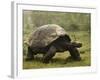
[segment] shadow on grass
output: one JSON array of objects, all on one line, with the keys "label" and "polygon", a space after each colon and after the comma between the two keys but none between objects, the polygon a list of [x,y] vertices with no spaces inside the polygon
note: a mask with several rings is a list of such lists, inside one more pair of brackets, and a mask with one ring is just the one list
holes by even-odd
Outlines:
[{"label": "shadow on grass", "polygon": [[[73,60],[70,56],[65,59],[63,58],[52,58],[50,61],[50,63],[62,64],[71,63],[75,62],[75,60]],[[42,63],[42,58],[44,57],[35,57],[33,60],[29,61],[26,62],[37,62]],[[25,57],[24,60],[25,62]]]}]

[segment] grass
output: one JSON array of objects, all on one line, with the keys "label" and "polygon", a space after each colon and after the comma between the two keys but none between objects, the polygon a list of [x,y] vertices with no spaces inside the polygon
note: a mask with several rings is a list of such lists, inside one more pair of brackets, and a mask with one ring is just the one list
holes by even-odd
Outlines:
[{"label": "grass", "polygon": [[[34,60],[30,61],[25,61],[25,59],[27,51],[27,47],[24,43],[23,47],[24,45],[23,54],[24,54],[23,61],[23,69],[29,69],[44,68],[50,68],[65,67],[75,67],[86,66],[90,66],[91,64],[91,54],[90,50],[91,52],[90,48],[91,49],[90,45],[91,47],[90,42],[91,44],[90,37],[90,33],[87,31],[79,31],[75,32],[69,31],[71,32],[68,32],[71,37],[72,40],[78,42],[82,42],[83,46],[79,49],[82,60],[80,61],[73,61],[71,60],[67,61],[67,59],[70,55],[68,51],[66,51],[62,53],[56,53],[56,54],[50,62],[51,63],[47,64],[42,63],[41,58],[42,60],[42,55],[36,55]],[[30,33],[26,33],[25,35],[24,33],[24,40],[26,40],[29,34]]]}]

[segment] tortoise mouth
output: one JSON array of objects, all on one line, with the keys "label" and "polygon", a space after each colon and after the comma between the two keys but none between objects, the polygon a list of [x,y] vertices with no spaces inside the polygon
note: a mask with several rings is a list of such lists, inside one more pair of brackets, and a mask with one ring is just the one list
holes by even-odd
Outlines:
[{"label": "tortoise mouth", "polygon": [[78,48],[82,47],[82,43],[70,42],[72,43],[68,43],[65,45],[67,45],[69,49],[73,47],[74,48]]},{"label": "tortoise mouth", "polygon": [[80,43],[72,42],[72,44],[73,46],[78,48],[82,47],[82,43]]}]

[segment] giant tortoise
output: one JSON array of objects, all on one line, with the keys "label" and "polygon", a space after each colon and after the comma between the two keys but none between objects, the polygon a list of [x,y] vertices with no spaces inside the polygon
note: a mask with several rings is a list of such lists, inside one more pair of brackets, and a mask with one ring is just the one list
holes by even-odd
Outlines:
[{"label": "giant tortoise", "polygon": [[72,59],[76,61],[80,61],[81,59],[80,54],[77,48],[79,48],[83,45],[81,43],[71,42],[71,39],[68,34],[63,28],[58,25],[54,24],[46,24],[48,25],[44,25],[39,27],[34,31],[33,32],[30,37],[28,43],[28,51],[26,60],[32,60],[34,59],[34,55],[39,54],[43,54],[43,58],[42,59],[43,63],[49,63],[49,62],[56,53],[56,52],[60,52],[69,51]]}]

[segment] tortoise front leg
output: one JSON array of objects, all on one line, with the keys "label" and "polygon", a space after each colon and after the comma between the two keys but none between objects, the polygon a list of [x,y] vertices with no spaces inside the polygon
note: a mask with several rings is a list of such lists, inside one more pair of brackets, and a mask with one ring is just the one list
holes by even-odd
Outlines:
[{"label": "tortoise front leg", "polygon": [[43,63],[49,63],[49,62],[55,54],[56,52],[56,48],[53,46],[51,46],[47,53],[44,55],[43,59]]},{"label": "tortoise front leg", "polygon": [[80,54],[77,48],[75,47],[71,47],[68,49],[72,58],[73,59],[77,61],[80,61],[81,59]]}]

